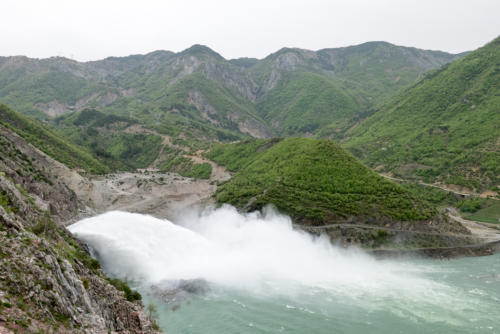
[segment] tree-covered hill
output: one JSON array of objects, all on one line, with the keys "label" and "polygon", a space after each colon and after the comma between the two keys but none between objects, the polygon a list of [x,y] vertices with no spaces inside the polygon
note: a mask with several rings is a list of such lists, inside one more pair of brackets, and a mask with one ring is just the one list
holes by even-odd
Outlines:
[{"label": "tree-covered hill", "polygon": [[365,247],[376,248],[410,248],[443,247],[468,244],[474,241],[463,226],[446,218],[441,212],[419,195],[378,175],[332,141],[303,138],[289,138],[283,139],[249,140],[237,143],[216,145],[206,156],[234,172],[232,178],[219,186],[214,196],[218,204],[231,204],[244,211],[258,210],[270,205],[289,215],[296,226],[317,234],[323,232],[337,242],[361,244]]},{"label": "tree-covered hill", "polygon": [[271,204],[304,224],[319,225],[349,221],[366,222],[381,224],[385,221],[423,221],[432,219],[438,213],[435,209],[398,185],[385,179],[366,167],[354,157],[345,151],[332,141],[300,138],[253,140],[232,144],[225,144],[217,146],[208,153],[208,157],[236,172],[232,179],[219,187],[216,195],[218,203],[228,203],[249,210],[260,209],[267,204]]},{"label": "tree-covered hill", "polygon": [[500,37],[485,46],[452,63],[430,73],[412,87],[407,89],[386,103],[374,114],[349,132],[345,145],[370,166],[408,178],[419,177],[428,182],[437,182],[456,185],[479,191],[496,188],[500,182]]}]

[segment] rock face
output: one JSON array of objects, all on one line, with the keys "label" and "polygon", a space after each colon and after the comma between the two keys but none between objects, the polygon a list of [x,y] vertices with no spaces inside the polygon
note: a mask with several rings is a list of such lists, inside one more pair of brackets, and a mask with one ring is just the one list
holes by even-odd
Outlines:
[{"label": "rock face", "polygon": [[91,257],[86,249],[62,226],[62,222],[81,213],[84,208],[74,193],[60,180],[56,169],[48,169],[47,161],[43,154],[3,127],[0,130],[0,333],[46,332],[65,333],[155,333],[157,326],[147,316],[138,297],[127,299],[123,293],[113,286],[99,267],[99,263]]}]

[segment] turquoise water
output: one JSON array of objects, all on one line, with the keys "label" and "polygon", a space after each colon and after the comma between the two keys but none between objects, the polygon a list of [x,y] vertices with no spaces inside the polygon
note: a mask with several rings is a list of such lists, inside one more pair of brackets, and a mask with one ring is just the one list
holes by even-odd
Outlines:
[{"label": "turquoise water", "polygon": [[168,333],[215,333],[219,334],[254,333],[500,333],[500,255],[443,261],[418,259],[396,260],[378,260],[357,249],[343,249],[333,246],[326,237],[314,237],[304,232],[294,230],[289,218],[272,212],[240,214],[231,206],[199,213],[187,213],[175,223],[147,216],[122,212],[113,212],[80,221],[68,228],[80,239],[88,244],[108,274],[128,281],[142,293],[145,305],[156,304],[158,321],[162,329]]},{"label": "turquoise water", "polygon": [[500,333],[500,254],[495,256],[459,259],[446,261],[432,260],[406,261],[405,265],[413,265],[426,269],[425,277],[442,285],[443,291],[435,291],[435,300],[427,302],[417,299],[400,299],[395,296],[376,297],[369,292],[351,297],[325,290],[303,287],[290,296],[245,292],[216,288],[202,296],[192,295],[178,301],[165,302],[147,295],[148,291],[143,290],[145,304],[154,303],[157,307],[159,316],[158,321],[162,329],[169,333],[349,333]]}]

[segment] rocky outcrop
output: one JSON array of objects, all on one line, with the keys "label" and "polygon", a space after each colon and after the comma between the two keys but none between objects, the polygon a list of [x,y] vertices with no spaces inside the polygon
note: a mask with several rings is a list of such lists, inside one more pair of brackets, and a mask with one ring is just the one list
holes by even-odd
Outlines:
[{"label": "rocky outcrop", "polygon": [[44,155],[2,126],[0,133],[0,333],[155,333],[157,326],[146,314],[137,295],[131,298],[115,288],[99,267],[99,263],[89,255],[88,251],[62,226],[62,222],[81,213],[84,207],[75,194],[61,180],[56,170],[48,168],[48,160]]}]

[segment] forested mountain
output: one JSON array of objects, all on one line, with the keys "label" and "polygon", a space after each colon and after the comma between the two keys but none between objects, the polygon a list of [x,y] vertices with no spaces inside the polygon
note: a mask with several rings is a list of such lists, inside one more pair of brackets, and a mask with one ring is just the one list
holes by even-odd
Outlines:
[{"label": "forested mountain", "polygon": [[[206,46],[197,45],[178,53],[158,51],[147,54],[82,63],[63,58],[31,59],[24,57],[0,58],[0,100],[19,111],[46,121],[53,131],[82,147],[113,169],[130,170],[160,164],[182,154],[182,147],[194,150],[207,147],[209,142],[242,140],[251,137],[259,138],[301,136],[325,137],[339,141],[372,167],[406,177],[418,176],[429,182],[437,181],[483,190],[498,184],[498,131],[494,128],[498,121],[498,39],[485,47],[466,56],[397,46],[383,42],[372,42],[350,47],[312,51],[285,47],[263,59],[246,58],[227,60]],[[166,141],[172,144],[164,151]]]},{"label": "forested mountain", "polygon": [[466,187],[472,190],[481,191],[496,188],[500,181],[500,37],[485,46],[450,64],[427,74],[425,78],[387,102],[374,114],[349,132],[345,145],[370,166],[381,170],[390,171],[406,178],[419,177],[429,182],[435,181]]},{"label": "forested mountain", "polygon": [[348,128],[371,113],[376,104],[417,80],[424,72],[441,66],[461,56],[398,46],[383,42],[371,42],[356,46],[316,51],[284,48],[261,60],[245,58],[229,61],[205,46],[196,45],[179,53],[160,51],[147,54],[82,63],[59,57],[39,60],[22,57],[0,57],[0,101],[23,113],[32,115],[40,119],[59,116],[89,108],[95,108],[105,113],[129,118],[159,132],[177,137],[234,140],[246,137],[297,136],[317,134],[338,137]]}]

